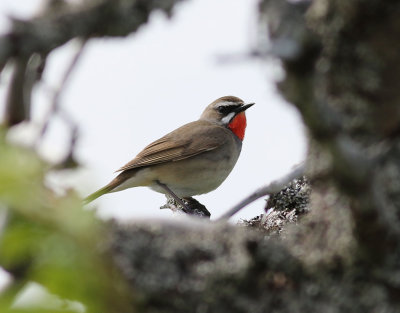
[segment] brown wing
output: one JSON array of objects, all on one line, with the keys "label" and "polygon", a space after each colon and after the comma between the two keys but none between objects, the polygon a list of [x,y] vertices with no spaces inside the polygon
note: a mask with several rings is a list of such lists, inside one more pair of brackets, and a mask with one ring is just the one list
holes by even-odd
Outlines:
[{"label": "brown wing", "polygon": [[131,161],[116,171],[123,171],[145,166],[154,165],[166,162],[177,161],[188,158],[201,153],[215,149],[222,145],[226,142],[229,132],[226,128],[217,126],[216,125],[206,121],[197,121],[185,125],[177,129],[152,143],[146,147]]}]

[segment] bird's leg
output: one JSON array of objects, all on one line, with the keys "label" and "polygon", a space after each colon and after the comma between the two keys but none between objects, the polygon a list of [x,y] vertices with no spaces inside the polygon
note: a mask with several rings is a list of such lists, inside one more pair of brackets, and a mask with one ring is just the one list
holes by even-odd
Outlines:
[{"label": "bird's leg", "polygon": [[180,198],[166,185],[158,181],[155,182],[166,191],[177,203],[183,207],[182,211],[187,214],[193,215],[201,217],[210,218],[211,214],[210,213],[206,208],[206,207],[193,198],[192,197],[184,198],[185,202]]},{"label": "bird's leg", "polygon": [[180,205],[184,208],[184,212],[187,213],[191,210],[187,207],[187,205],[183,202],[184,201],[180,198],[166,185],[157,180],[156,183],[162,188]]}]

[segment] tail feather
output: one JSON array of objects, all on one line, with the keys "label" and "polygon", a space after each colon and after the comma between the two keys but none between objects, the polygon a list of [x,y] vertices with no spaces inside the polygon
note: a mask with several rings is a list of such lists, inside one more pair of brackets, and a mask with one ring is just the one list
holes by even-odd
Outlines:
[{"label": "tail feather", "polygon": [[128,170],[130,171],[125,171],[121,173],[110,182],[109,184],[93,193],[88,196],[83,200],[84,204],[87,204],[93,201],[103,195],[112,191],[128,179],[132,177],[133,170]]},{"label": "tail feather", "polygon": [[104,187],[91,194],[84,199],[83,202],[85,205],[93,201],[103,195],[109,192],[113,189],[112,186],[108,185]]}]

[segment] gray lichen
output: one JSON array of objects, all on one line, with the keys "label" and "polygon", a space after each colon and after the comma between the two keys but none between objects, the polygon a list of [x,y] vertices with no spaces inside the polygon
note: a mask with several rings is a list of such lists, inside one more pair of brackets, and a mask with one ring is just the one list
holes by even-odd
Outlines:
[{"label": "gray lichen", "polygon": [[309,199],[311,191],[311,188],[306,178],[302,177],[301,179],[297,179],[293,181],[281,191],[275,194],[270,195],[267,201],[265,208],[266,213],[253,218],[249,220],[242,220],[238,225],[253,227],[270,235],[275,234],[281,234],[287,225],[288,224],[297,223],[300,216],[308,213],[309,209]]}]

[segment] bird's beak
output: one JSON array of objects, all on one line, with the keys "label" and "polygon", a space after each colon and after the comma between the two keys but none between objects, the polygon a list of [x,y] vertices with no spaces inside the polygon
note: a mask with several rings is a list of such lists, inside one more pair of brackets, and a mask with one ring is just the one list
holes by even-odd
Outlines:
[{"label": "bird's beak", "polygon": [[246,110],[255,104],[256,103],[248,103],[250,104],[245,104],[239,107],[234,111],[237,113],[238,113],[242,112]]}]

